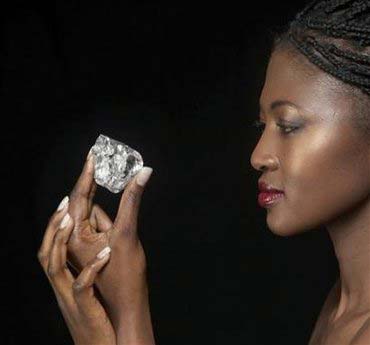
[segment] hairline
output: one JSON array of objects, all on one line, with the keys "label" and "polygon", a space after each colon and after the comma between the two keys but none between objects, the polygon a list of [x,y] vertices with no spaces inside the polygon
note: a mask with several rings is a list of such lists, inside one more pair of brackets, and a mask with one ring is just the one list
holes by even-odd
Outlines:
[{"label": "hairline", "polygon": [[[351,122],[364,138],[370,145],[370,97],[362,92],[362,90],[356,87],[346,83],[327,72],[321,69],[313,63],[287,39],[286,35],[283,34],[274,40],[270,56],[275,52],[282,51],[288,54],[292,59],[298,68],[308,77],[312,77],[319,72],[323,72],[330,77],[325,83],[329,87],[348,99],[354,105],[354,109],[351,115]],[[367,129],[362,127],[368,123]],[[367,123],[364,117],[368,118]]]}]

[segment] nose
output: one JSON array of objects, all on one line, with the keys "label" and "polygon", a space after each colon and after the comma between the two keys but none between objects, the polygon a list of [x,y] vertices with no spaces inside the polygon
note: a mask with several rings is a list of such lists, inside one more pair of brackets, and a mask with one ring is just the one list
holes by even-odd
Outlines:
[{"label": "nose", "polygon": [[273,149],[274,145],[270,145],[265,141],[262,140],[262,136],[253,151],[250,160],[252,167],[257,170],[263,172],[267,170],[273,171],[277,169],[279,165],[279,161],[277,156]]}]

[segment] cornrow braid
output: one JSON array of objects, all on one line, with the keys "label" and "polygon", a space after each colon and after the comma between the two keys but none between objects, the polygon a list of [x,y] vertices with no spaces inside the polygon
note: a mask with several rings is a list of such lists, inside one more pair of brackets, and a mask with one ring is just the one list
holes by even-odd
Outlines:
[{"label": "cornrow braid", "polygon": [[336,10],[341,6],[345,5],[354,0],[332,0],[331,2],[330,0],[324,10],[326,14],[330,14],[331,13],[335,10]]},{"label": "cornrow braid", "polygon": [[350,72],[346,70],[339,70],[335,64],[331,64],[326,62],[321,58],[317,54],[313,44],[309,44],[310,40],[301,41],[297,41],[293,35],[289,34],[289,38],[293,41],[298,49],[314,64],[319,67],[326,72],[336,77],[345,82],[349,83],[362,89],[366,94],[370,96],[370,78],[362,78],[354,75]]},{"label": "cornrow braid", "polygon": [[358,2],[354,3],[354,5],[349,11],[344,13],[338,24],[345,23],[354,18],[354,17],[363,13],[370,7],[370,3],[360,0]]},{"label": "cornrow braid", "polygon": [[293,49],[294,53],[305,56],[309,62],[344,83],[342,91],[349,96],[353,106],[353,112],[351,118],[353,125],[364,140],[370,144],[370,12],[370,0],[312,0],[296,15],[283,32],[276,34],[272,49],[283,48]]},{"label": "cornrow braid", "polygon": [[361,46],[368,46],[370,43],[370,29],[346,24],[342,24],[335,27],[331,24],[324,23],[316,21],[309,19],[306,25],[308,29],[323,30],[325,34],[333,37],[334,38],[341,38],[358,39],[358,44]]},{"label": "cornrow braid", "polygon": [[369,84],[370,82],[370,69],[360,65],[354,64],[350,62],[344,62],[343,60],[339,60],[337,55],[331,53],[330,45],[320,44],[314,37],[308,36],[307,38],[307,42],[310,42],[315,49],[324,57],[336,67],[340,68],[344,71],[367,76],[369,77]]},{"label": "cornrow braid", "polygon": [[370,96],[370,10],[370,0],[313,0],[301,10],[288,25],[287,31],[275,38],[275,46],[282,42],[289,42],[311,62],[323,70],[344,82],[361,90],[366,96]]},{"label": "cornrow braid", "polygon": [[341,23],[343,24],[331,23],[325,23],[315,20],[311,19],[313,18],[308,18],[307,22],[305,23],[308,28],[322,30],[326,30],[328,34],[329,33],[331,28],[332,30],[334,26],[334,24],[337,29],[341,29],[345,28],[347,31],[360,34],[367,34],[367,38],[369,37],[370,31],[370,27],[364,27],[358,26],[351,24]]},{"label": "cornrow braid", "polygon": [[363,55],[347,50],[342,50],[338,49],[335,45],[329,43],[328,48],[333,54],[334,54],[339,57],[347,59],[357,63],[367,65],[370,67],[370,56]]},{"label": "cornrow braid", "polygon": [[311,10],[316,8],[319,3],[320,6],[320,0],[314,0],[310,2],[302,11],[297,14],[295,19],[298,20],[300,20],[300,18],[305,16],[306,14],[310,13]]}]

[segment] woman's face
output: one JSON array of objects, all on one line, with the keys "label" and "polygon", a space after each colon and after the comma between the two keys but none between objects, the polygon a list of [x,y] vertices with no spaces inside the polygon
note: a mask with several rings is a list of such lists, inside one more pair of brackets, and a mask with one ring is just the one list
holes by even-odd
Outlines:
[{"label": "woman's face", "polygon": [[[313,65],[308,73],[307,66],[298,60],[285,50],[277,50],[272,55],[268,66],[264,85],[260,98],[260,120],[264,123],[263,131],[251,156],[251,164],[256,169],[262,171],[261,179],[276,188],[284,191],[285,195],[272,205],[267,206],[267,223],[270,230],[281,236],[293,235],[338,220],[338,216],[346,217],[350,211],[368,201],[370,192],[370,148],[361,138],[351,124],[350,118],[353,107],[350,99],[340,92],[339,82]],[[288,101],[295,105],[281,103]],[[287,126],[285,129],[278,126]],[[270,106],[275,103],[275,108]]]}]

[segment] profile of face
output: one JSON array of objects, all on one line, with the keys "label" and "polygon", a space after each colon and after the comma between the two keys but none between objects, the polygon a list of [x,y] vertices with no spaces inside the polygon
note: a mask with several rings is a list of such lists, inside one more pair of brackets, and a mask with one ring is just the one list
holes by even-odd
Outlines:
[{"label": "profile of face", "polygon": [[369,202],[370,188],[370,145],[363,140],[351,122],[351,115],[354,110],[353,100],[341,91],[340,81],[307,62],[301,61],[306,57],[293,58],[291,50],[279,49],[272,52],[266,73],[265,81],[260,97],[260,120],[264,125],[260,138],[251,155],[250,162],[255,169],[262,172],[261,179],[277,189],[284,191],[284,196],[272,205],[267,207],[267,225],[272,232],[280,236],[288,236],[298,234],[317,227],[345,220]]}]

